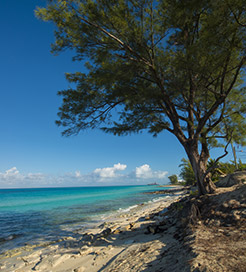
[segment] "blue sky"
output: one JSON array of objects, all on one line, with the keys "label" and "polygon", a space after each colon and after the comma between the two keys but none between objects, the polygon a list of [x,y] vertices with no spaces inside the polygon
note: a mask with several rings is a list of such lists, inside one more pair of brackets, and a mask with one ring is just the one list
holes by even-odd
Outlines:
[{"label": "blue sky", "polygon": [[[156,181],[162,184],[168,183],[168,175],[179,174],[180,170],[178,166],[185,155],[183,149],[174,136],[165,131],[155,139],[146,133],[123,137],[112,136],[96,130],[83,131],[79,135],[66,138],[61,136],[61,129],[55,125],[56,115],[62,99],[57,96],[57,92],[68,87],[64,74],[65,72],[84,71],[81,63],[71,62],[72,52],[67,52],[55,57],[50,52],[50,44],[54,41],[53,32],[54,28],[52,24],[42,22],[35,18],[34,9],[38,6],[45,6],[46,0],[0,0],[0,31],[1,35],[0,52],[0,89],[0,120],[1,124],[0,143],[0,188],[24,187],[63,186],[138,184],[145,184],[151,181]],[[226,158],[231,160],[231,155]]]}]

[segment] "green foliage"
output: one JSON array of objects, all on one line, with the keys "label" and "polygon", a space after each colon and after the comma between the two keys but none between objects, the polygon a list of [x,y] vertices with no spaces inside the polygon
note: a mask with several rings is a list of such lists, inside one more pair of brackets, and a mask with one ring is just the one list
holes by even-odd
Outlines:
[{"label": "green foliage", "polygon": [[56,25],[55,40],[51,50],[55,55],[67,49],[73,50],[75,61],[86,60],[87,73],[67,73],[67,80],[75,87],[58,92],[63,98],[63,104],[59,109],[57,124],[65,128],[63,135],[78,134],[82,129],[97,128],[116,135],[125,135],[146,130],[155,137],[165,129],[175,135],[183,146],[194,167],[199,186],[203,170],[201,162],[206,166],[210,148],[217,146],[226,146],[231,139],[238,144],[245,144],[246,122],[246,88],[241,88],[246,62],[246,8],[243,0],[197,0],[185,1],[161,0],[157,1],[151,0],[49,0],[46,8],[38,8],[35,13],[39,19],[52,22]]},{"label": "green foliage", "polygon": [[192,191],[191,189],[190,194],[190,196],[194,196],[194,197],[198,196],[198,190]]},{"label": "green foliage", "polygon": [[170,184],[174,185],[178,184],[178,179],[177,175],[172,175],[168,177],[170,181]]},{"label": "green foliage", "polygon": [[239,159],[238,166],[238,170],[241,171],[246,170],[246,164],[244,163],[242,163],[241,159]]},{"label": "green foliage", "polygon": [[194,185],[196,184],[196,180],[195,175],[190,162],[187,159],[183,158],[181,159],[182,163],[178,166],[181,167],[180,177],[185,181],[185,185],[190,186],[190,185]]},{"label": "green foliage", "polygon": [[[246,164],[242,163],[242,162],[239,158],[238,167],[237,169],[233,161],[229,162],[219,162],[215,165],[215,160],[213,159],[209,159],[207,166],[207,168],[210,168],[211,166],[216,166],[210,171],[212,181],[214,182],[218,181],[221,176],[227,175],[233,173],[237,170],[241,171],[246,169]],[[182,162],[179,166],[181,167],[180,177],[185,181],[185,185],[189,186],[190,185],[194,185],[196,184],[196,180],[194,172],[190,163],[187,159],[183,158]]]},{"label": "green foliage", "polygon": [[233,173],[238,170],[241,171],[246,169],[246,164],[242,163],[242,162],[239,158],[238,164],[238,168],[236,168],[234,161],[228,162],[223,162],[225,163],[220,162],[218,165],[218,167],[221,171],[222,172],[225,174],[229,174]]},{"label": "green foliage", "polygon": [[[43,20],[54,22],[57,28],[55,35],[56,39],[51,51],[56,54],[67,49],[73,49],[75,53],[74,60],[89,59],[88,74],[80,73],[67,74],[67,80],[77,85],[76,89],[70,89],[59,92],[63,99],[63,103],[59,113],[60,120],[56,123],[68,128],[63,133],[69,135],[78,133],[82,129],[100,127],[106,131],[120,135],[147,129],[155,135],[166,129],[171,130],[176,121],[170,116],[174,113],[180,115],[180,120],[186,122],[181,128],[185,131],[189,131],[192,120],[185,118],[191,109],[195,118],[192,125],[195,129],[198,125],[199,121],[215,103],[219,98],[221,101],[209,118],[204,119],[207,129],[218,120],[219,113],[223,108],[223,99],[238,71],[236,69],[242,60],[244,49],[245,30],[240,28],[233,18],[226,1],[202,1],[195,0],[187,2],[167,0],[163,1],[152,1],[148,0],[128,1],[123,0],[115,1],[85,1],[57,0],[50,1],[46,8],[37,8],[36,15]],[[230,123],[239,122],[244,123],[241,115],[233,115],[235,105],[231,103],[230,107],[226,108],[226,118],[223,122]],[[239,89],[233,88],[229,97],[244,99]],[[216,132],[225,130],[224,123],[222,127],[216,126]],[[209,138],[210,144],[216,144],[215,137]],[[194,89],[195,94],[191,100],[190,88]],[[120,110],[112,116],[111,112],[116,107]],[[233,87],[240,83],[240,77],[236,77],[236,81]],[[246,129],[242,125],[238,130]]]}]

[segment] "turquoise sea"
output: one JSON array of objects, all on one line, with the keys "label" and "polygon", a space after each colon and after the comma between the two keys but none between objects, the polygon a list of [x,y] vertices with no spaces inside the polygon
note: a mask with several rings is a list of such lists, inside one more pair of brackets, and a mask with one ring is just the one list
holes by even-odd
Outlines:
[{"label": "turquoise sea", "polygon": [[39,241],[59,239],[59,236],[71,236],[71,231],[78,229],[85,228],[89,224],[97,222],[102,220],[103,216],[121,210],[127,209],[132,206],[150,201],[155,201],[159,196],[148,194],[144,194],[144,192],[169,188],[147,186],[118,186],[96,187],[56,188],[22,189],[0,189],[0,253],[10,249],[28,244],[34,244]]}]

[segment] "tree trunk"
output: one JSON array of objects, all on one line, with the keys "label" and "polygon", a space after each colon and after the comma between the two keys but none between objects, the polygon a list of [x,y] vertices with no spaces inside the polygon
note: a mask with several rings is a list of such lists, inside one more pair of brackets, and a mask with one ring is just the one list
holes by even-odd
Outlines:
[{"label": "tree trunk", "polygon": [[213,193],[215,191],[216,187],[212,181],[211,179],[211,175],[210,173],[205,176],[207,168],[207,161],[205,162],[203,161],[199,163],[196,162],[193,167],[193,168],[197,182],[198,189],[199,195],[204,195],[209,193]]},{"label": "tree trunk", "polygon": [[207,194],[212,193],[215,191],[216,187],[212,181],[211,179],[211,175],[210,173],[206,174],[207,167],[207,163],[209,156],[209,154],[204,155],[201,157],[197,151],[197,150],[193,148],[191,149],[186,149],[187,154],[192,166],[195,176],[197,183],[197,184],[199,195],[203,195]]}]

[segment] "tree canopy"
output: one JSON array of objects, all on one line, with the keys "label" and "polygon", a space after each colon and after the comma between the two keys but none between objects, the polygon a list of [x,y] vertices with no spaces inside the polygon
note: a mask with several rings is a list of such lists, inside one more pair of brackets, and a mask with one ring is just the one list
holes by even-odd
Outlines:
[{"label": "tree canopy", "polygon": [[174,185],[178,184],[178,179],[177,175],[173,174],[175,175],[168,176],[169,180],[170,180],[170,184]]},{"label": "tree canopy", "polygon": [[66,78],[76,87],[58,92],[63,98],[63,103],[59,110],[57,124],[65,128],[63,134],[68,136],[88,128],[100,128],[106,132],[118,135],[125,135],[146,130],[155,136],[165,130],[175,135],[185,149],[196,178],[200,195],[213,190],[207,166],[210,148],[224,145],[225,152],[221,157],[227,154],[226,147],[232,138],[237,144],[245,144],[245,136],[246,89],[242,87],[246,58],[246,10],[242,0],[176,0],[96,0],[49,0],[46,8],[37,8],[36,15],[44,21],[51,21],[56,25],[55,42],[52,46],[52,52],[56,54],[68,49],[74,50],[74,61],[86,60],[87,72],[66,73]]}]

